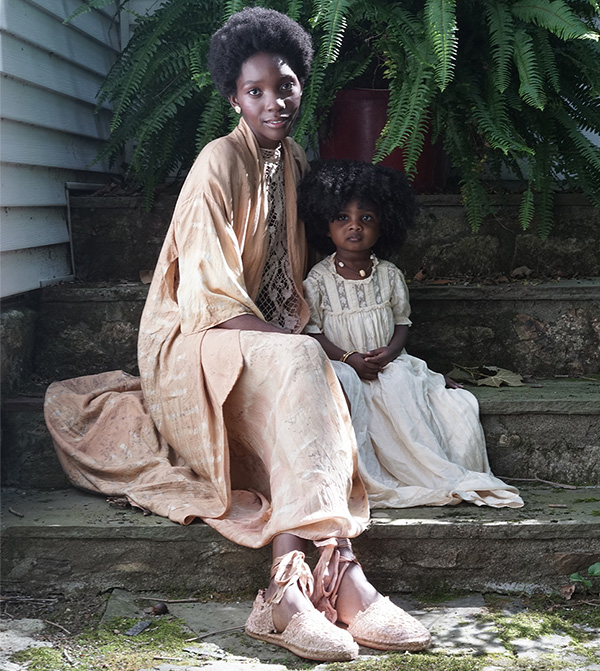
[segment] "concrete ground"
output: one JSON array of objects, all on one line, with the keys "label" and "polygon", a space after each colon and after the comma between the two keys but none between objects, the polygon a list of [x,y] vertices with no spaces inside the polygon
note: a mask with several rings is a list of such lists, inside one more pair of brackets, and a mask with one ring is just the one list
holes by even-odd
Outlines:
[{"label": "concrete ground", "polygon": [[[168,600],[161,594],[137,594],[114,588],[99,611],[96,628],[109,632],[113,639],[131,648],[133,657],[106,654],[110,643],[96,644],[94,649],[61,631],[59,622],[50,622],[46,619],[0,618],[0,671],[25,671],[30,668],[25,660],[11,657],[16,651],[43,646],[52,650],[53,657],[37,658],[36,671],[90,670],[131,671],[280,671],[327,666],[304,661],[282,649],[247,637],[242,630],[252,606],[251,600],[224,602],[200,602],[181,599]],[[499,671],[510,669],[544,671],[600,671],[600,632],[598,615],[592,611],[600,606],[600,600],[589,597],[587,606],[581,600],[533,606],[526,597],[499,597],[472,593],[431,603],[394,596],[393,600],[423,622],[432,632],[432,645],[426,653],[397,655],[361,648],[359,660],[348,665],[334,664],[331,669],[379,670],[400,669]],[[160,623],[175,619],[184,630],[176,648],[161,643]],[[582,607],[588,609],[589,622],[570,620],[567,616]],[[166,602],[168,614],[157,615],[152,612],[158,602]],[[137,635],[130,630],[136,622],[146,623],[147,629]],[[134,654],[135,649],[147,651],[142,660]]]}]

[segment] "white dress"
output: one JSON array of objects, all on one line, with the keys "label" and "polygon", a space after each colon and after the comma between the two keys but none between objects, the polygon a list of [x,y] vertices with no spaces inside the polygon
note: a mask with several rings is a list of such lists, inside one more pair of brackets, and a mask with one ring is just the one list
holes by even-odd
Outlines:
[{"label": "white dress", "polygon": [[[464,501],[497,507],[519,507],[523,505],[517,489],[496,478],[490,470],[476,397],[466,390],[445,388],[444,376],[428,369],[425,362],[404,352],[387,365],[374,381],[361,380],[349,364],[332,362],[350,400],[359,449],[359,469],[373,508],[457,504]],[[348,280],[337,274],[332,255],[313,267],[304,283],[305,296],[311,311],[311,320],[305,329],[306,333],[321,333],[342,349],[364,352],[389,344],[396,325],[410,325],[408,290],[402,274],[392,263],[374,258],[372,275],[364,279]]]}]

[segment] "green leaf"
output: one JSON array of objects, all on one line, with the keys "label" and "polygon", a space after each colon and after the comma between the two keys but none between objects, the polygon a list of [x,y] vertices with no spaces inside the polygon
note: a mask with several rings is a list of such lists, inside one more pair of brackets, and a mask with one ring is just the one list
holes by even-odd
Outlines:
[{"label": "green leaf", "polygon": [[518,217],[521,228],[524,230],[528,229],[533,219],[534,211],[534,199],[531,184],[528,184],[527,190],[523,193],[520,204]]},{"label": "green leaf", "polygon": [[515,38],[513,17],[507,5],[503,2],[492,0],[486,4],[486,15],[490,33],[491,53],[494,66],[492,74],[495,86],[500,93],[504,92],[510,83],[510,73],[513,59],[514,43]]},{"label": "green leaf", "polygon": [[426,31],[431,45],[436,58],[435,73],[439,88],[443,91],[448,85],[452,78],[458,46],[455,0],[426,0],[425,7]]},{"label": "green leaf", "polygon": [[533,40],[525,30],[518,30],[515,36],[514,53],[515,62],[518,70],[520,81],[519,94],[521,98],[531,106],[543,109],[546,103],[546,97],[543,90],[542,78],[533,45]]},{"label": "green leaf", "polygon": [[563,40],[574,39],[592,39],[597,41],[599,37],[598,33],[589,29],[568,6],[563,0],[519,0],[511,6],[512,11],[517,17],[526,22],[533,23],[550,31]]},{"label": "green leaf", "polygon": [[591,589],[592,585],[592,582],[588,579],[582,576],[578,573],[574,573],[570,576],[570,580],[573,582],[578,582],[582,584],[586,589]]},{"label": "green leaf", "polygon": [[600,576],[600,562],[597,562],[593,564],[588,568],[588,575],[591,576]]}]

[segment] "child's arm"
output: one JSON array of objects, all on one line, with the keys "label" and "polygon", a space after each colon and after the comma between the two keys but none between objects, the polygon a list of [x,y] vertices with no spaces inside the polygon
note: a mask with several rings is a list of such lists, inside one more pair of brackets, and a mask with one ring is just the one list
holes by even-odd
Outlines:
[{"label": "child's arm", "polygon": [[[382,366],[375,362],[370,362],[366,360],[367,355],[359,352],[354,352],[344,360],[346,363],[353,367],[361,379],[370,380],[376,380]],[[346,352],[342,349],[327,339],[325,335],[316,333],[308,333],[319,342],[327,355],[332,360],[342,360]]]}]

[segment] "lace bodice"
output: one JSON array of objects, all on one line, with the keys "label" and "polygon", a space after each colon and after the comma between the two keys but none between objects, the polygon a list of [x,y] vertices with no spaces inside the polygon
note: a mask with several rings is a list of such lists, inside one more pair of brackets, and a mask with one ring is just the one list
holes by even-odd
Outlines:
[{"label": "lace bodice", "polygon": [[267,322],[294,332],[299,330],[299,318],[300,300],[293,282],[288,254],[284,173],[284,169],[281,153],[281,147],[274,149],[261,149],[264,160],[264,173],[269,205],[267,222],[269,239],[267,256],[263,275],[256,300],[256,304]]}]

